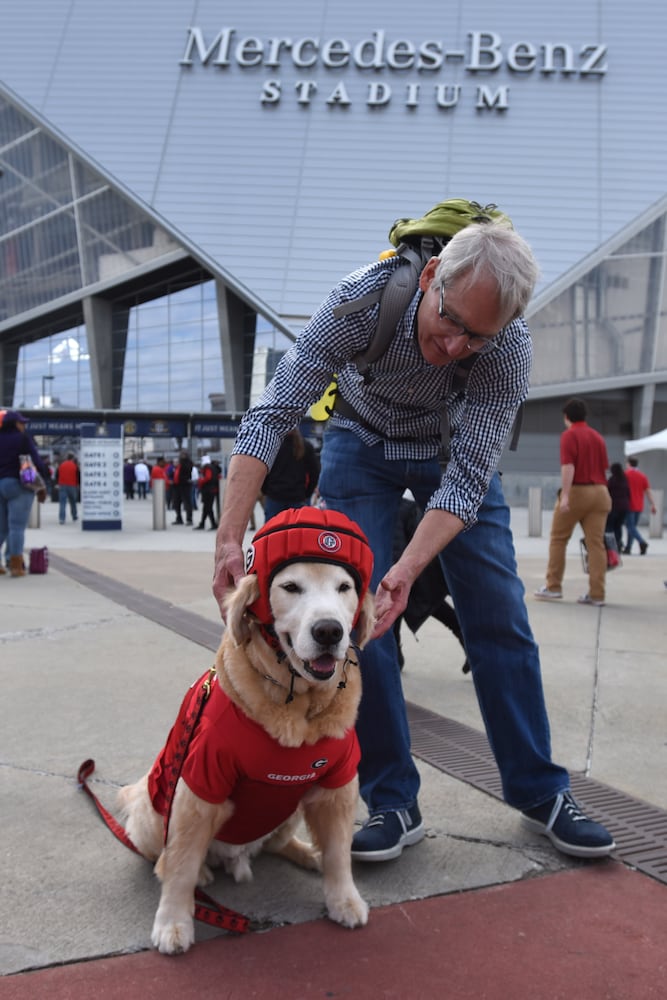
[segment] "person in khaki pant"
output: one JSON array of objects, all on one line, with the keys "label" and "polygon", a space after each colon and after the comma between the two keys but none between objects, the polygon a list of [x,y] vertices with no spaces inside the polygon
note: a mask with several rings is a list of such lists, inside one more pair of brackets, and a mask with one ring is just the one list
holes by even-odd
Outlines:
[{"label": "person in khaki pant", "polygon": [[588,553],[589,573],[589,591],[578,598],[578,603],[603,606],[605,602],[605,584],[607,561],[604,537],[607,516],[611,508],[611,500],[606,481],[609,464],[606,445],[601,435],[586,423],[586,405],[581,399],[570,399],[562,410],[566,429],[561,435],[560,448],[561,470],[561,486],[554,510],[551,529],[546,584],[534,594],[542,600],[561,599],[567,546],[576,525],[581,524]]}]

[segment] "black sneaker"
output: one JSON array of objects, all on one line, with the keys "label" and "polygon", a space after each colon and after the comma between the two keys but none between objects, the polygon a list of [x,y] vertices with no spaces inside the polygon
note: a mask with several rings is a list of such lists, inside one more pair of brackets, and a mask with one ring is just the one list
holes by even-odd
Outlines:
[{"label": "black sneaker", "polygon": [[415,844],[424,838],[425,832],[418,806],[416,804],[409,809],[388,811],[371,816],[367,822],[353,837],[351,855],[354,860],[375,862],[394,859],[400,856],[404,847]]},{"label": "black sneaker", "polygon": [[559,794],[549,802],[522,813],[522,822],[528,829],[548,837],[556,848],[566,854],[577,857],[607,857],[616,847],[614,839],[604,826],[588,818],[569,791]]}]

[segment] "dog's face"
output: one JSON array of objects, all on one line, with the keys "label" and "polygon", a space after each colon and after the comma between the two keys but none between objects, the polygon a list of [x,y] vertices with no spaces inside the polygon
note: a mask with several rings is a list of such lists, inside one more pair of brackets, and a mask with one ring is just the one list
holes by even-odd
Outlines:
[{"label": "dog's face", "polygon": [[[352,627],[360,605],[354,579],[345,568],[330,562],[302,562],[296,561],[278,571],[272,581],[269,594],[274,628],[281,646],[295,671],[309,681],[329,681],[334,675],[337,664],[345,658],[351,639]],[[249,638],[246,609],[258,598],[259,590],[256,576],[248,575],[242,579],[227,601],[227,625],[236,643],[241,644]],[[355,639],[360,647],[369,640],[374,624],[374,598],[366,593],[357,621]]]},{"label": "dog's face", "polygon": [[350,642],[350,635],[358,604],[358,597],[353,578],[347,570],[333,563],[307,562],[295,562],[277,572],[272,581],[269,594],[276,632],[283,649],[295,653],[296,659],[288,653],[295,669],[304,676],[309,675],[317,680],[327,680],[333,676],[337,662],[344,657]]}]

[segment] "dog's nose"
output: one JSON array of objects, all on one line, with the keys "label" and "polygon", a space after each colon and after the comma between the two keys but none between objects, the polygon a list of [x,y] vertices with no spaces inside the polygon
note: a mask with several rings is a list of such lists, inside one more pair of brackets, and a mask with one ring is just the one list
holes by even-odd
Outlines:
[{"label": "dog's nose", "polygon": [[321,619],[314,623],[311,629],[311,633],[315,641],[322,646],[332,646],[337,644],[343,636],[343,629],[340,623],[334,619]]}]

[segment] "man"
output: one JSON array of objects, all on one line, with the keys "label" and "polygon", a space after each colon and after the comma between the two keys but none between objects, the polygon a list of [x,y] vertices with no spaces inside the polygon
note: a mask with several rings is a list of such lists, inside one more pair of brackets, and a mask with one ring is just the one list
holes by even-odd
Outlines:
[{"label": "man", "polygon": [[146,499],[150,481],[150,469],[141,456],[135,464],[134,469],[135,480],[137,485],[137,492],[138,498]]},{"label": "man", "polygon": [[[405,608],[412,583],[438,553],[460,621],[484,721],[501,774],[506,802],[524,811],[526,824],[549,837],[558,849],[580,856],[603,856],[615,847],[605,828],[585,818],[569,793],[568,772],[551,761],[549,728],[543,696],[538,653],[527,618],[523,587],[517,575],[509,518],[496,469],[504,443],[527,391],[531,357],[530,334],[520,317],[532,293],[538,270],[529,247],[506,221],[466,224],[423,269],[413,298],[398,323],[389,348],[362,379],[351,359],[368,347],[379,312],[376,302],[335,318],[332,311],[339,303],[359,300],[383,286],[402,260],[394,257],[355,271],[334,288],[281,361],[261,400],[244,416],[230,461],[224,505],[217,540],[213,591],[220,603],[227,588],[244,574],[242,542],[252,502],[286,434],[324,391],[334,371],[344,400],[358,415],[356,419],[334,412],[324,436],[319,491],[328,506],[346,513],[365,530],[374,553],[377,627],[362,656],[363,694],[357,729],[361,745],[360,788],[369,811],[369,822],[353,837],[353,858],[378,862],[394,858],[425,835],[418,804],[419,775],[413,761],[392,623]],[[391,565],[395,521],[404,489],[409,488],[425,514],[412,539],[395,565]],[[438,460],[443,402],[451,427],[450,459],[442,475]],[[464,390],[451,391],[457,360],[477,355]]]},{"label": "man", "polygon": [[186,518],[185,523],[192,526],[192,478],[193,464],[187,452],[183,449],[180,454],[178,463],[174,469],[173,482],[173,497],[172,502],[175,513],[175,519],[171,524],[180,526],[184,523],[181,511],[184,511]]},{"label": "man", "polygon": [[565,428],[560,440],[561,486],[553,515],[550,538],[546,585],[535,592],[535,596],[543,600],[561,599],[567,546],[575,526],[579,523],[583,529],[589,565],[589,593],[578,598],[578,603],[599,606],[605,605],[605,584],[607,561],[604,536],[608,514],[611,509],[611,499],[607,483],[608,457],[606,445],[601,435],[586,423],[586,404],[580,399],[570,399],[562,409]]},{"label": "man", "polygon": [[630,554],[633,540],[637,540],[640,548],[640,554],[645,555],[649,545],[638,530],[638,522],[644,507],[645,495],[649,502],[651,513],[656,514],[656,508],[649,481],[645,474],[638,469],[638,460],[632,457],[627,459],[626,466],[626,476],[630,491],[630,504],[626,519],[626,545],[623,550],[623,554]]},{"label": "man", "polygon": [[66,459],[60,462],[58,467],[57,478],[59,497],[59,523],[64,525],[66,518],[67,505],[69,504],[72,521],[78,521],[77,506],[80,478],[79,468],[73,453],[68,453]]}]

